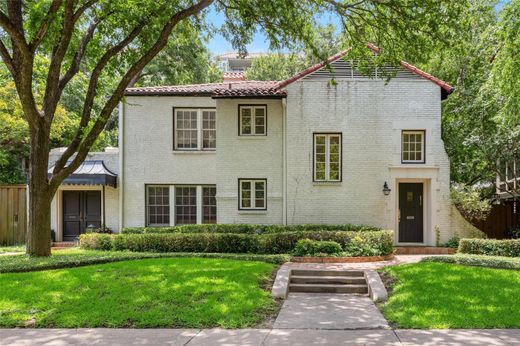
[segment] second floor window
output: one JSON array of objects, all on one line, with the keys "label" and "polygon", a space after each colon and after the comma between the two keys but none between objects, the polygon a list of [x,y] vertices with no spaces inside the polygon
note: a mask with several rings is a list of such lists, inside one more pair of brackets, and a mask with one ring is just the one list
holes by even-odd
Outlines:
[{"label": "second floor window", "polygon": [[402,163],[425,163],[424,146],[425,131],[409,131],[407,130],[402,132]]},{"label": "second floor window", "polygon": [[314,181],[321,182],[337,182],[341,181],[341,134],[335,133],[316,133],[314,136]]},{"label": "second floor window", "polygon": [[216,109],[210,109],[184,108],[174,109],[174,150],[215,150],[216,146]]},{"label": "second floor window", "polygon": [[257,135],[264,136],[267,134],[267,111],[265,105],[240,105],[239,108],[239,135],[244,136],[253,136]]}]

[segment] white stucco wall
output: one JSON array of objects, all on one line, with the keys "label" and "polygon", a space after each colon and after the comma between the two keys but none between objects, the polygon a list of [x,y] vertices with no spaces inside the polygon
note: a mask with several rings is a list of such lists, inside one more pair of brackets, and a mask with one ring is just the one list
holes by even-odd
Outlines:
[{"label": "white stucco wall", "polygon": [[[439,230],[441,242],[448,240],[454,233],[464,234],[470,226],[455,215],[449,200],[449,162],[441,137],[441,97],[439,87],[427,80],[393,80],[388,83],[380,80],[350,80],[340,79],[335,86],[327,81],[300,81],[288,86],[287,109],[287,223],[345,223],[368,224],[397,230],[398,182],[422,182],[425,187],[425,244],[436,245],[436,225]],[[313,183],[313,136],[313,132],[342,132],[342,183]],[[401,130],[426,130],[426,162],[422,164],[401,164]],[[385,180],[393,192],[388,196],[384,196],[382,190]]]},{"label": "white stucco wall", "polygon": [[[262,224],[275,223],[283,223],[282,213],[283,209],[282,181],[283,153],[283,120],[282,101],[278,99],[218,99],[217,104],[217,151],[216,155],[218,223],[258,223]],[[267,210],[250,211],[238,210],[238,178],[253,179],[267,179]],[[267,136],[238,136],[239,117],[238,110],[239,105],[267,105]]]},{"label": "white stucco wall", "polygon": [[[123,178],[122,223],[123,227],[145,226],[145,184],[191,184],[195,185],[216,183],[215,151],[179,152],[173,151],[173,108],[188,107],[215,107],[215,101],[209,97],[200,97],[148,96],[144,97],[132,96],[126,98],[123,107],[123,116],[120,120],[120,137],[122,168],[121,174]],[[217,139],[217,151],[219,146]]]}]

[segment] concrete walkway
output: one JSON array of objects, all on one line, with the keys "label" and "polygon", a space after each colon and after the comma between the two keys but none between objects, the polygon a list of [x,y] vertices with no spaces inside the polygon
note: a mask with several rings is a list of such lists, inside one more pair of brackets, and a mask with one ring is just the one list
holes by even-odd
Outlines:
[{"label": "concrete walkway", "polygon": [[187,329],[0,329],[0,346],[44,345],[49,346],[76,345],[111,345],[115,346],[134,345],[192,345],[227,346],[314,345],[383,345],[460,346],[464,345],[477,346],[489,346],[520,345],[520,330],[516,329],[506,330],[391,330],[387,329],[369,330],[328,330],[306,329],[250,329],[234,330],[212,329],[203,330]]},{"label": "concrete walkway", "polygon": [[274,324],[274,329],[327,329],[331,330],[364,329],[388,329],[389,325],[374,303],[369,297],[350,294],[323,294],[301,293],[290,293],[288,297],[284,302],[282,307]]}]

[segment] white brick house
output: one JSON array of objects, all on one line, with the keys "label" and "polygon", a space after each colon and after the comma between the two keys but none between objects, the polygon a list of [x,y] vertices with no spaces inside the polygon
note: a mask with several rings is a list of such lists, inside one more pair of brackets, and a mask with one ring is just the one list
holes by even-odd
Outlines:
[{"label": "white brick house", "polygon": [[[117,197],[112,193],[110,203],[117,205],[117,215],[110,215],[119,223],[114,229],[135,226],[161,226],[188,223],[267,223],[286,224],[317,223],[339,224],[343,223],[368,224],[396,230],[396,244],[433,245],[447,240],[456,233],[463,236],[478,232],[465,221],[451,204],[449,194],[449,162],[441,136],[441,102],[453,89],[445,83],[405,62],[389,82],[377,68],[372,71],[373,78],[364,77],[345,59],[346,51],[332,57],[325,63],[316,65],[285,81],[278,82],[238,81],[199,85],[129,88],[120,109],[118,169]],[[66,234],[63,226],[56,226],[58,238]],[[56,203],[56,219],[63,219]]]}]

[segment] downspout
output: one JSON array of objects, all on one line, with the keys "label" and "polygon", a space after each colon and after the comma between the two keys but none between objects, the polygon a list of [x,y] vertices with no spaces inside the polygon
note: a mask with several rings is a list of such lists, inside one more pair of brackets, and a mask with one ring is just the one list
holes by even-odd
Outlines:
[{"label": "downspout", "polygon": [[118,132],[118,144],[119,166],[118,182],[119,190],[119,227],[119,233],[122,229],[124,224],[123,220],[124,216],[124,168],[124,104],[122,100],[119,104]]},{"label": "downspout", "polygon": [[283,199],[282,208],[283,208],[282,212],[283,224],[287,226],[287,105],[286,98],[282,98],[282,136],[283,140],[282,149],[282,191]]}]

